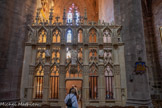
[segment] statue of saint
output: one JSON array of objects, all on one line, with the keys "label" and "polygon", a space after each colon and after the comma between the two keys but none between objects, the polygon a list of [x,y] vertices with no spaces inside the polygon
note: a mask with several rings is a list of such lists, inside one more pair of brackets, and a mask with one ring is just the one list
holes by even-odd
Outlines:
[{"label": "statue of saint", "polygon": [[77,63],[78,54],[77,50],[71,50],[71,63],[72,65],[76,65]]},{"label": "statue of saint", "polygon": [[32,35],[33,35],[32,31],[29,31],[28,34],[28,42],[31,43],[32,41]]},{"label": "statue of saint", "polygon": [[103,62],[104,56],[104,51],[105,50],[101,49],[99,51],[99,62]]},{"label": "statue of saint", "polygon": [[110,31],[109,33],[107,29],[104,33],[104,38],[103,36],[104,42],[105,43],[111,43],[111,38]]},{"label": "statue of saint", "polygon": [[50,51],[49,50],[45,50],[45,57],[50,57]]},{"label": "statue of saint", "polygon": [[108,52],[108,59],[109,63],[112,63],[112,53],[110,52]]},{"label": "statue of saint", "polygon": [[41,21],[43,21],[44,19],[44,21],[48,20],[49,14],[49,5],[48,0],[41,0],[41,8],[39,8]]}]

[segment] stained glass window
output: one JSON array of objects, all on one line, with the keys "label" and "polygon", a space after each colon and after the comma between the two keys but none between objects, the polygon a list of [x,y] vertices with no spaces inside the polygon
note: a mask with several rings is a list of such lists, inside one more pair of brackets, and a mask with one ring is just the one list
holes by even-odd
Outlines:
[{"label": "stained glass window", "polygon": [[79,21],[79,16],[78,7],[76,7],[74,3],[73,3],[71,7],[69,7],[69,10],[67,14],[67,21],[68,23],[72,23],[73,19],[74,14],[73,16],[73,14],[76,8],[76,23],[80,22]]},{"label": "stained glass window", "polygon": [[47,33],[43,28],[39,33],[38,43],[46,43]]},{"label": "stained glass window", "polygon": [[89,33],[89,43],[96,43],[97,41],[97,34],[95,29],[91,29]]},{"label": "stained glass window", "polygon": [[97,73],[98,69],[97,68],[97,63],[96,65],[97,61],[97,49],[95,48],[90,48],[89,51],[90,49],[89,56],[89,65],[90,63],[89,68],[89,73],[90,71],[89,76],[89,95],[90,99],[97,99],[98,97],[98,77]]},{"label": "stained glass window", "polygon": [[36,73],[34,79],[34,98],[37,99],[42,99],[43,95],[43,79],[44,73],[44,69],[42,65],[41,65],[37,67],[35,71],[36,71]]},{"label": "stained glass window", "polygon": [[67,32],[67,43],[71,43],[72,41],[72,32],[73,31],[69,30]]},{"label": "stained glass window", "polygon": [[53,34],[53,38],[52,42],[55,43],[59,43],[60,42],[61,32],[57,29],[55,30],[54,30]]},{"label": "stained glass window", "polygon": [[105,74],[105,84],[106,90],[105,88],[106,95],[106,99],[113,99],[114,98],[113,94],[114,96],[113,87],[113,83],[114,77],[113,73],[112,58],[112,51],[106,50],[105,48],[104,54],[104,58],[105,70],[104,68]]},{"label": "stained glass window", "polygon": [[82,43],[83,41],[83,32],[84,31],[80,30],[78,32],[78,43]]}]

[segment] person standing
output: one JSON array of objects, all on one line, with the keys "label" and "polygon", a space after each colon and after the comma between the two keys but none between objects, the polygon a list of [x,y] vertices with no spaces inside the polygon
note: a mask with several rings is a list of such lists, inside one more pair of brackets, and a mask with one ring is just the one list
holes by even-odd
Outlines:
[{"label": "person standing", "polygon": [[76,94],[75,96],[76,90],[75,89],[71,89],[71,93],[70,91],[69,93],[66,97],[64,101],[67,106],[67,108],[78,108],[78,104]]}]

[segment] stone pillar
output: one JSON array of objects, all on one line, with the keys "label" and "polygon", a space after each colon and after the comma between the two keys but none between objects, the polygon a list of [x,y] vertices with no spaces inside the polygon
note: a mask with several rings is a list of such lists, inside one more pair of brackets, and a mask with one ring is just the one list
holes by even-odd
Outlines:
[{"label": "stone pillar", "polygon": [[60,69],[59,82],[59,97],[60,103],[59,103],[61,106],[63,108],[65,107],[64,98],[65,100],[66,90],[66,84],[65,82],[66,74],[65,70],[66,72],[65,67],[64,65],[60,65]]},{"label": "stone pillar", "polygon": [[49,78],[50,68],[50,64],[49,63],[45,63],[44,70],[43,84],[43,101],[42,99],[43,103],[41,104],[45,105],[48,105],[49,91]]},{"label": "stone pillar", "polygon": [[118,53],[120,67],[118,69],[118,67],[114,69],[116,69],[116,73],[120,74],[120,80],[121,84],[120,82],[121,88],[121,94],[122,106],[125,106],[126,105],[127,93],[127,87],[126,83],[127,85],[126,80],[127,82],[126,77],[125,63],[124,50],[124,44],[122,43],[120,43],[118,47],[119,48]]},{"label": "stone pillar", "polygon": [[83,75],[83,89],[82,87],[83,91],[82,89],[83,92],[82,97],[83,95],[82,100],[82,102],[85,104],[82,105],[83,107],[84,108],[86,104],[87,105],[89,102],[89,82],[88,84],[89,80],[89,66],[88,65],[84,65],[83,72],[84,70]]},{"label": "stone pillar", "polygon": [[28,83],[27,96],[27,100],[28,102],[32,102],[33,94],[33,79],[35,68],[35,66],[34,65],[30,65],[29,68],[29,76]]},{"label": "stone pillar", "polygon": [[29,68],[30,70],[29,66],[31,62],[31,59],[28,58],[30,58],[32,53],[31,54],[32,50],[32,47],[30,46],[25,46],[25,52],[23,65],[22,74],[21,82],[22,80],[21,85],[21,92],[20,97],[22,102],[26,100],[27,92],[26,94],[27,90],[26,92],[28,85],[28,77],[27,77],[29,74],[29,70],[30,72]]},{"label": "stone pillar", "polygon": [[100,102],[100,106],[103,106],[105,103],[105,95],[106,97],[105,88],[105,83],[104,70],[104,64],[103,63],[99,63],[98,70],[99,75],[98,73],[99,77],[98,78],[98,93]]},{"label": "stone pillar", "polygon": [[36,57],[36,52],[37,54],[36,47],[37,46],[32,46],[32,56],[28,56],[31,57],[32,57],[31,64],[34,65],[35,65]]},{"label": "stone pillar", "polygon": [[118,49],[119,51],[119,47],[117,45],[114,49],[113,47],[113,54],[114,68],[114,73],[113,71],[114,75],[114,83],[115,87],[114,87],[116,95],[115,93],[115,97],[116,103],[118,105],[120,105],[121,99],[121,87],[120,83],[121,85],[120,72],[119,57],[121,55],[117,55],[119,54]]},{"label": "stone pillar", "polygon": [[88,63],[89,58],[87,57],[89,57],[88,46],[84,46],[84,50],[83,61],[84,66],[83,67],[83,86],[82,90],[83,92],[82,97],[83,95],[82,100],[84,104],[83,105],[82,104],[83,108],[85,108],[85,105],[88,104],[89,98],[89,82],[88,84],[89,80],[89,61]]},{"label": "stone pillar", "polygon": [[63,44],[60,49],[60,64],[59,71],[60,69],[59,74],[59,100],[60,100],[59,104],[60,104],[62,108],[65,108],[64,100],[65,98],[66,90],[66,86],[65,82],[66,74],[65,64],[66,56],[66,48]]},{"label": "stone pillar", "polygon": [[[32,52],[31,50],[32,54],[31,56],[28,56],[31,57],[31,65],[27,65],[29,66],[29,73],[28,86],[28,90],[27,99],[30,103],[32,101],[33,95],[33,91],[34,93],[33,88],[33,82],[35,70],[35,66],[36,54],[36,47],[34,46],[32,46]],[[28,59],[29,59],[30,58],[28,58]]]},{"label": "stone pillar", "polygon": [[73,28],[73,35],[72,40],[73,38],[72,43],[76,45],[78,42],[78,36],[76,28]]},{"label": "stone pillar", "polygon": [[[125,59],[126,63],[127,87],[128,92],[127,93],[128,96],[127,101],[127,105],[135,105],[139,106],[143,104],[148,105],[148,106],[151,105],[151,100],[148,82],[147,72],[141,75],[134,75],[134,79],[132,83],[129,78],[132,73],[133,73],[135,69],[134,70],[135,63],[138,59],[138,57],[141,57],[144,62],[146,62],[146,66],[147,65],[146,56],[146,51],[144,35],[142,11],[141,0],[123,0],[125,1],[117,0],[113,0],[119,2],[114,2],[115,4],[115,15],[119,15],[117,16],[115,16],[115,22],[120,22],[120,25],[124,26],[122,28],[121,35],[125,44]],[[120,8],[121,9],[117,8],[116,3]],[[116,9],[119,10],[119,11],[116,11]]]}]

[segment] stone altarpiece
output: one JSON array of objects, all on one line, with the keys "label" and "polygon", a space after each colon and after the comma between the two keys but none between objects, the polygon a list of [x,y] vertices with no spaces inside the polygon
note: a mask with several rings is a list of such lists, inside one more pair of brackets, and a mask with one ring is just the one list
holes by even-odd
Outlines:
[{"label": "stone altarpiece", "polygon": [[23,68],[21,88],[21,101],[26,102],[36,102],[41,104],[39,105],[59,106],[63,108],[65,107],[64,100],[66,93],[66,80],[82,80],[82,95],[81,93],[82,108],[84,108],[87,106],[125,106],[127,97],[126,79],[124,55],[124,44],[120,36],[121,26],[107,23],[99,21],[97,22],[87,22],[87,14],[85,9],[84,17],[77,22],[76,21],[76,14],[74,10],[74,15],[72,23],[68,23],[66,16],[66,12],[64,9],[63,18],[63,23],[59,22],[59,17],[56,17],[56,21],[54,23],[53,12],[52,8],[49,17],[49,21],[39,21],[40,17],[38,12],[34,23],[29,26],[28,41],[26,42]]}]

